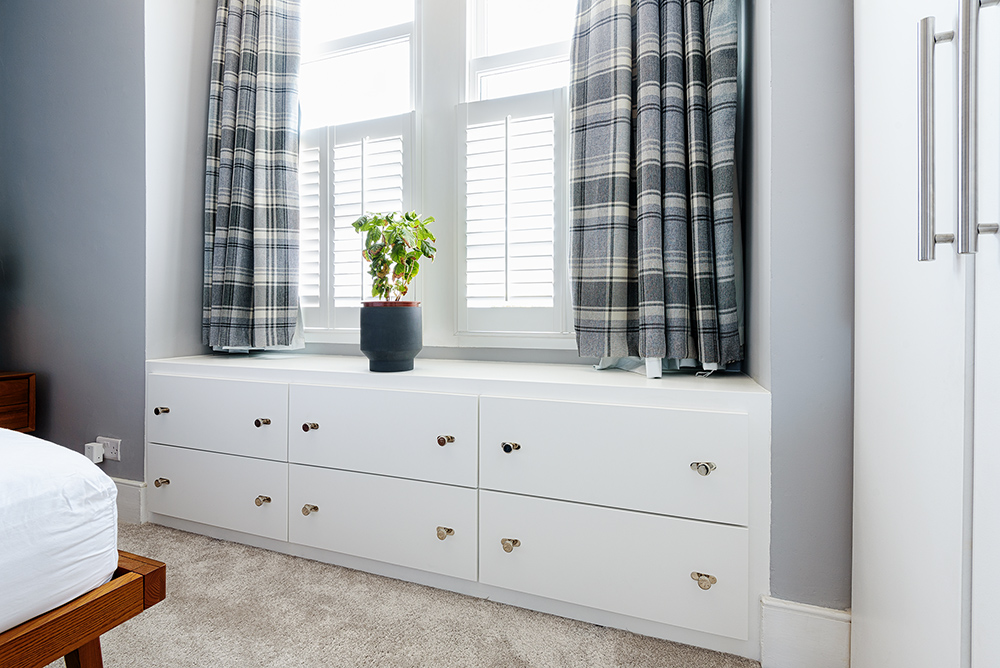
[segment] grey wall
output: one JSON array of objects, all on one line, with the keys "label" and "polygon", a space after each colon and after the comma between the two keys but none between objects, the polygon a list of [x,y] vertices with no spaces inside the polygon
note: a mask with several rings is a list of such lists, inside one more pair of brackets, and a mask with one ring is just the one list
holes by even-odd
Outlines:
[{"label": "grey wall", "polygon": [[3,262],[0,333],[0,358],[5,368],[38,373],[38,435],[82,451],[84,443],[100,435],[123,438],[123,461],[105,463],[104,470],[113,476],[135,479],[143,477],[144,313],[144,181],[143,0],[1,0],[0,5],[0,184],[0,253]]},{"label": "grey wall", "polygon": [[756,129],[755,214],[752,244],[767,248],[756,260],[751,296],[758,309],[752,317],[765,317],[750,332],[769,336],[767,343],[757,342],[756,353],[768,356],[751,365],[751,373],[772,392],[772,485],[771,590],[779,598],[834,608],[849,608],[851,591],[853,419],[852,397],[854,153],[853,122],[853,3],[818,0],[757,0],[754,12],[758,72],[754,124]]}]

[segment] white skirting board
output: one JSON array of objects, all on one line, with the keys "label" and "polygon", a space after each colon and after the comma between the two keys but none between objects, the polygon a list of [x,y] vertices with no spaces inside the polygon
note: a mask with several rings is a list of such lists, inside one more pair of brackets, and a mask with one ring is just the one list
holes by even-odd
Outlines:
[{"label": "white skirting board", "polygon": [[762,636],[761,640],[762,668],[850,668],[851,611],[834,610],[764,596],[762,600]]},{"label": "white skirting board", "polygon": [[145,482],[128,480],[116,478],[112,478],[117,487],[117,506],[119,522],[138,524],[148,522],[148,512],[146,504],[146,498],[147,486]]}]

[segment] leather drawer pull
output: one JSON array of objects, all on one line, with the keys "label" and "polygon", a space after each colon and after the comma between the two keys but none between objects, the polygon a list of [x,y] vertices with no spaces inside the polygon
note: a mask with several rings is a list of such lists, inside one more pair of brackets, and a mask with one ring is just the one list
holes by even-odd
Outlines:
[{"label": "leather drawer pull", "polygon": [[268,418],[259,418],[254,421],[254,426],[258,428],[267,425],[271,425],[271,420]]},{"label": "leather drawer pull", "polygon": [[271,497],[263,495],[259,495],[255,500],[255,504],[259,507],[266,503],[271,503]]},{"label": "leather drawer pull", "polygon": [[303,423],[302,428],[303,432],[308,432],[311,430],[319,430],[319,423],[312,423]]},{"label": "leather drawer pull", "polygon": [[154,415],[166,414],[170,412],[170,408],[164,406],[154,407]]},{"label": "leather drawer pull", "polygon": [[160,477],[154,481],[154,486],[158,488],[162,486],[169,485],[170,483],[170,479]]}]

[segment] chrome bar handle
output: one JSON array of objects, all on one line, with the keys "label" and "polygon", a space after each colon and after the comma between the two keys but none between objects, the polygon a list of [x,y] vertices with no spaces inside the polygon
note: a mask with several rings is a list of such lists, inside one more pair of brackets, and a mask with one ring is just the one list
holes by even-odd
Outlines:
[{"label": "chrome bar handle", "polygon": [[978,248],[977,220],[978,186],[977,142],[978,138],[977,107],[978,79],[978,41],[980,0],[960,0],[958,35],[958,71],[959,93],[958,122],[958,196],[957,251],[961,254],[977,253]]},{"label": "chrome bar handle", "polygon": [[937,243],[952,243],[953,235],[935,234],[935,186],[934,75],[934,48],[937,43],[950,42],[954,37],[954,31],[935,34],[935,17],[927,17],[918,22],[918,233],[918,261],[930,261],[935,259],[935,248]]},{"label": "chrome bar handle", "polygon": [[917,115],[918,129],[918,261],[930,261],[935,259],[934,224],[934,46],[935,17],[925,17],[918,22],[918,111]]}]

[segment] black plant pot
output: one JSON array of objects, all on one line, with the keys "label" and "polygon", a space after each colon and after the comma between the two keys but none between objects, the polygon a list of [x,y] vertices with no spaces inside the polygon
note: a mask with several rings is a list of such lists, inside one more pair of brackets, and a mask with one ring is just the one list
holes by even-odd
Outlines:
[{"label": "black plant pot", "polygon": [[360,312],[360,335],[361,351],[369,360],[369,370],[375,372],[392,372],[413,370],[415,357],[422,348],[422,317],[419,302],[377,301],[379,302],[364,302]]}]

